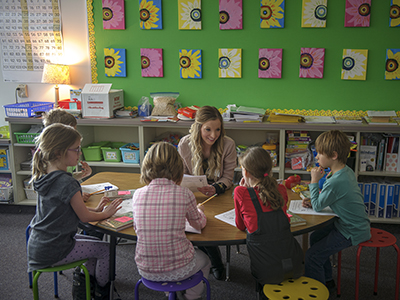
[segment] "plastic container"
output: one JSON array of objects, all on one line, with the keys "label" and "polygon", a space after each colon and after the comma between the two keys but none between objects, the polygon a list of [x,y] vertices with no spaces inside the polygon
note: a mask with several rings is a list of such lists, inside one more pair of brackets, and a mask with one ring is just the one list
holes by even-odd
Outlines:
[{"label": "plastic container", "polygon": [[[121,152],[121,157],[122,155],[123,162],[128,163],[139,163],[140,160],[139,145],[138,143],[130,143],[126,144],[120,148]],[[132,146],[137,148],[137,150],[134,150],[128,147],[132,147]]]},{"label": "plastic container", "polygon": [[99,161],[103,160],[103,156],[101,147],[105,147],[109,145],[111,143],[107,141],[103,141],[105,142],[98,142],[92,143],[82,148],[83,156],[84,154],[84,159],[87,161]]},{"label": "plastic container", "polygon": [[7,117],[32,117],[36,115],[36,112],[46,112],[52,109],[55,103],[51,102],[43,102],[33,101],[29,101],[27,102],[19,103],[6,105],[2,106],[5,108],[5,113]]},{"label": "plastic container", "polygon": [[0,188],[0,201],[8,200],[12,200],[13,191],[13,187],[12,186],[10,187]]},{"label": "plastic container", "polygon": [[3,139],[9,139],[10,137],[9,130],[9,126],[8,125],[0,127],[0,138]]},{"label": "plastic container", "polygon": [[28,200],[36,200],[37,198],[37,193],[36,191],[32,189],[24,188],[26,196]]},{"label": "plastic container", "polygon": [[17,143],[26,144],[34,144],[35,142],[35,138],[41,134],[39,133],[28,133],[14,132],[14,134],[16,137]]},{"label": "plastic container", "polygon": [[7,148],[0,148],[0,170],[9,170],[8,153],[8,152]]},{"label": "plastic container", "polygon": [[127,144],[124,142],[111,142],[110,145],[105,146],[107,147],[101,147],[103,157],[105,162],[120,162],[121,160],[121,151],[119,148]]}]

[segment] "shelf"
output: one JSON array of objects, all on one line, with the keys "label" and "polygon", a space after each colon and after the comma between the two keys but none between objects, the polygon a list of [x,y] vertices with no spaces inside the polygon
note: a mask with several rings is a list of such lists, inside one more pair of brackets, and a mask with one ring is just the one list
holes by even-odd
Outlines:
[{"label": "shelf", "polygon": [[394,224],[400,224],[400,219],[399,217],[393,218],[381,218],[373,217],[369,216],[371,223],[377,223]]},{"label": "shelf", "polygon": [[377,171],[362,171],[364,172],[359,171],[358,174],[358,175],[369,176],[378,176],[383,177],[381,176],[394,177],[400,177],[400,172],[395,172]]},{"label": "shelf", "polygon": [[[273,173],[279,173],[279,169],[280,171],[279,167],[273,167],[272,170]],[[240,172],[242,171],[241,167],[237,167],[233,170],[236,172]]]},{"label": "shelf", "polygon": [[6,173],[4,174],[11,173],[13,172],[10,170],[0,170],[0,173],[4,173],[2,174]]},{"label": "shelf", "polygon": [[133,168],[140,168],[140,164],[129,163],[119,162],[114,162],[96,161],[85,161],[87,162],[89,166],[98,167],[114,167]]},{"label": "shelf", "polygon": [[20,147],[36,147],[36,145],[34,144],[30,144],[18,143],[14,143],[13,146]]},{"label": "shelf", "polygon": [[32,173],[29,169],[29,171],[25,170],[27,171],[23,170],[19,170],[21,171],[17,171],[16,174],[19,175],[30,175],[28,176],[32,175]]}]

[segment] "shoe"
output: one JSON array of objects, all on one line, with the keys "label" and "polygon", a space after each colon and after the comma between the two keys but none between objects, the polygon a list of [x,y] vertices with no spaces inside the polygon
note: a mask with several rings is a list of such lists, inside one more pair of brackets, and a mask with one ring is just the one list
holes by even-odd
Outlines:
[{"label": "shoe", "polygon": [[336,285],[334,280],[332,279],[333,280],[326,281],[326,283],[325,284],[328,289],[330,294],[334,293],[336,290]]},{"label": "shoe", "polygon": [[224,276],[224,267],[218,267],[220,268],[215,267],[211,267],[210,272],[211,270],[211,272],[215,278],[215,279],[219,280],[223,280]]},{"label": "shoe", "polygon": [[72,294],[73,300],[86,300],[86,291],[85,276],[84,274],[80,272],[80,268],[78,266],[73,273],[73,279]]},{"label": "shoe", "polygon": [[94,299],[97,300],[107,300],[109,299],[110,291],[110,282],[108,282],[104,287],[100,286],[101,285],[96,284],[95,289],[95,295]]}]

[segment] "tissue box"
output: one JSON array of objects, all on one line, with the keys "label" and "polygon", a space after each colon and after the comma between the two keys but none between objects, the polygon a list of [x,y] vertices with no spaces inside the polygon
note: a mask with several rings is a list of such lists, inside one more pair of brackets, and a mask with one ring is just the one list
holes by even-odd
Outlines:
[{"label": "tissue box", "polygon": [[112,84],[86,84],[82,91],[82,114],[83,118],[114,118],[114,110],[124,107],[124,98],[122,89],[115,90],[111,88]]}]

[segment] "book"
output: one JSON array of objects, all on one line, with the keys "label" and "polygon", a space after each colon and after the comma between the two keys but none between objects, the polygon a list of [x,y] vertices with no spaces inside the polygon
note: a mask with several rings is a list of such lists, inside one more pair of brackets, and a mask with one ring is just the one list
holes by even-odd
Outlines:
[{"label": "book", "polygon": [[365,121],[369,124],[372,125],[391,125],[396,126],[398,125],[397,121],[392,118],[373,118],[366,116],[364,116]]},{"label": "book", "polygon": [[104,196],[110,198],[111,200],[119,198],[126,199],[132,199],[134,194],[136,190],[134,189],[132,190],[118,190],[106,191],[104,192]]},{"label": "book", "polygon": [[393,217],[399,217],[399,212],[400,206],[399,208],[400,202],[400,182],[395,182],[394,185],[393,206]]},{"label": "book", "polygon": [[378,202],[376,215],[378,218],[382,218],[384,217],[384,213],[386,193],[386,184],[382,183],[381,182],[378,186],[378,192],[379,190],[378,198]]},{"label": "book", "polygon": [[384,161],[385,143],[385,139],[381,139],[381,140],[378,147],[377,163],[376,168],[377,171],[383,171],[384,167]]},{"label": "book", "polygon": [[[245,114],[250,114],[257,115],[261,117],[265,115],[266,110],[261,108],[250,107],[244,106],[240,106],[236,109],[236,113]],[[231,112],[234,113],[234,111]]]},{"label": "book", "polygon": [[288,210],[287,213],[290,218],[290,226],[293,227],[304,225],[306,225],[306,220],[295,214]]},{"label": "book", "polygon": [[282,123],[295,123],[304,122],[304,120],[303,116],[299,115],[289,114],[271,113],[268,119],[269,122],[275,123],[273,122]]},{"label": "book", "polygon": [[304,190],[306,191],[300,191],[300,195],[299,193],[300,197],[304,200],[305,199],[310,199],[311,195],[310,197],[310,191],[308,190]]},{"label": "book", "polygon": [[386,195],[384,211],[384,218],[392,218],[393,210],[393,204],[394,188],[394,184],[388,183],[387,183],[386,187],[387,191]]},{"label": "book", "polygon": [[364,190],[363,194],[365,209],[366,213],[369,214],[370,206],[370,199],[371,187],[371,183],[369,182],[365,182],[364,185]]},{"label": "book", "polygon": [[336,123],[341,124],[361,124],[363,119],[361,118],[363,117],[355,116],[335,116],[335,119]]},{"label": "book", "polygon": [[371,182],[371,187],[370,204],[369,215],[372,216],[376,216],[376,209],[378,194],[378,183],[376,182]]},{"label": "book", "polygon": [[332,124],[336,123],[336,121],[334,117],[330,116],[304,116],[305,123],[309,123],[324,124]]},{"label": "book", "polygon": [[130,227],[133,226],[133,212],[128,212],[126,213],[121,215],[115,216],[115,215],[107,219],[100,221],[97,225],[104,228],[113,230],[114,231],[119,231]]},{"label": "book", "polygon": [[360,148],[360,172],[370,171],[374,171],[376,166],[377,146],[373,146],[361,145]]}]

